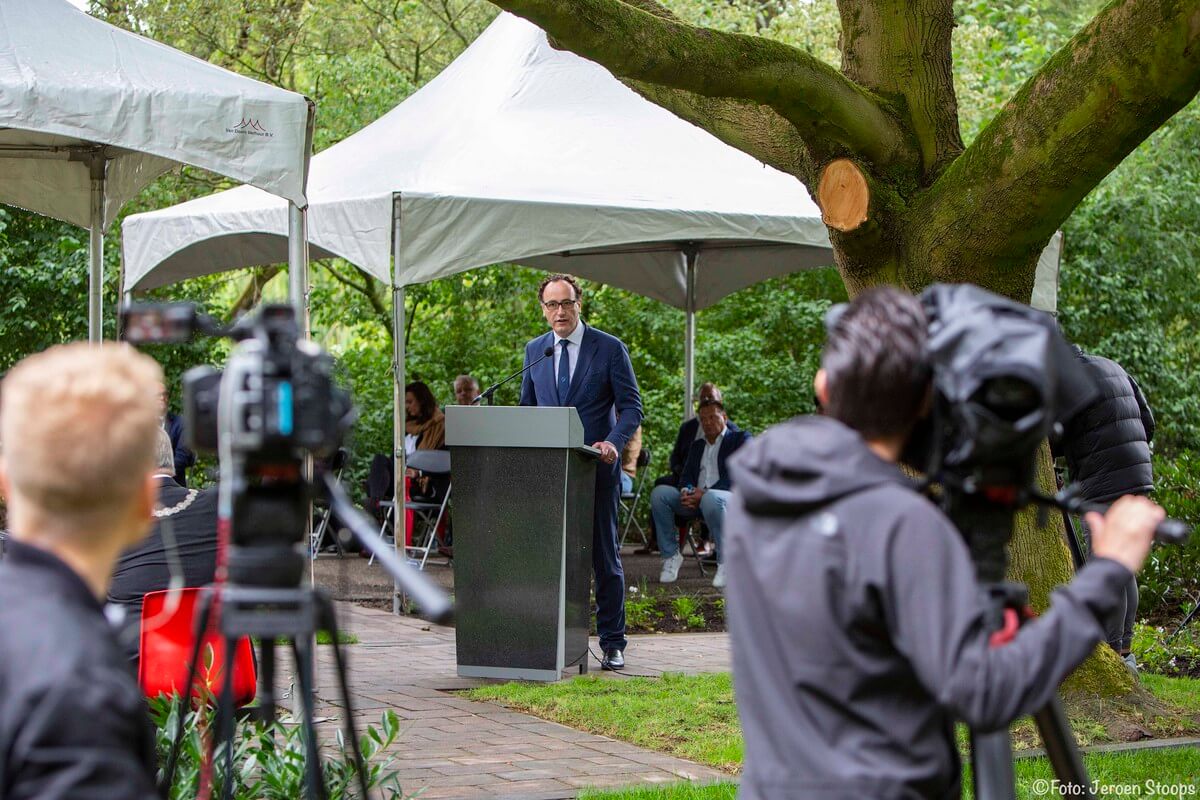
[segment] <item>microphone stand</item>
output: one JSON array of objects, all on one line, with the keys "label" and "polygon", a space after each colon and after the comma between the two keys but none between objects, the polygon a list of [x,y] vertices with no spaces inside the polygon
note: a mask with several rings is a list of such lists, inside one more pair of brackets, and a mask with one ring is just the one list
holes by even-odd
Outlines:
[{"label": "microphone stand", "polygon": [[489,387],[472,401],[472,405],[478,405],[486,398],[488,406],[494,405],[494,394],[500,387],[553,355],[554,351],[554,347],[547,347],[542,357],[533,362]]}]

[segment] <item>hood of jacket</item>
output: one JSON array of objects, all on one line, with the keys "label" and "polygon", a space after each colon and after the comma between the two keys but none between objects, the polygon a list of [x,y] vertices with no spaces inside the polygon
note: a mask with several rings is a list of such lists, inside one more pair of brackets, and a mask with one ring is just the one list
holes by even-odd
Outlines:
[{"label": "hood of jacket", "polygon": [[731,475],[748,512],[755,515],[802,514],[829,504],[851,494],[886,483],[908,483],[908,479],[896,465],[883,460],[869,449],[859,434],[839,421],[827,417],[804,416],[779,425],[742,447],[730,460]]}]

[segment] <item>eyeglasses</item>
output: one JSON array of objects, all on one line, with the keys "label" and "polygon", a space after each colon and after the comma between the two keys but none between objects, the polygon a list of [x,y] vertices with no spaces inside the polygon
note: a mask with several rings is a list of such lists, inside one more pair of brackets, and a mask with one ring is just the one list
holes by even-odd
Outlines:
[{"label": "eyeglasses", "polygon": [[557,311],[560,307],[564,310],[569,311],[579,304],[577,300],[569,299],[568,300],[556,301],[547,301],[543,302],[543,306],[550,311]]}]

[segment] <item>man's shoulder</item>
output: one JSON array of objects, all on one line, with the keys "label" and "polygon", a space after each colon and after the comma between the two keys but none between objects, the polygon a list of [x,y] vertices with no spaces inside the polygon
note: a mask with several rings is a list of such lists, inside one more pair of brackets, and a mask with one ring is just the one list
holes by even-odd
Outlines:
[{"label": "man's shoulder", "polygon": [[37,578],[19,569],[2,569],[0,573],[0,670],[7,674],[0,683],[12,678],[11,670],[31,681],[53,681],[90,670],[92,665],[110,663],[117,653],[115,639],[103,616],[68,599],[55,591],[46,591]]},{"label": "man's shoulder", "polygon": [[537,346],[544,346],[543,343],[548,343],[550,339],[553,335],[553,331],[547,331],[527,341],[525,347],[528,350]]}]

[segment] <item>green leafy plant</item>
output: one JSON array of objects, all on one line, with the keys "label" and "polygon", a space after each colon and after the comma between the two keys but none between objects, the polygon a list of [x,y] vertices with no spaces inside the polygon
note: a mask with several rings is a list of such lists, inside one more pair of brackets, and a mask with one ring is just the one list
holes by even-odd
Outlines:
[{"label": "green leafy plant", "polygon": [[691,617],[697,614],[700,605],[696,598],[688,595],[680,595],[672,600],[672,609],[674,617],[680,621],[686,621]]},{"label": "green leafy plant", "polygon": [[704,628],[708,622],[702,613],[697,612],[686,617],[684,623],[687,628]]},{"label": "green leafy plant", "polygon": [[627,626],[634,629],[653,629],[655,622],[663,616],[662,612],[658,610],[658,599],[648,587],[646,580],[642,579],[638,586],[630,586],[627,593],[625,608]]},{"label": "green leafy plant", "polygon": [[[237,723],[233,741],[233,795],[236,800],[290,800],[304,795],[306,776],[306,750],[302,727],[277,721],[267,724],[242,720]],[[211,736],[215,734],[210,707],[186,711],[179,757],[168,800],[182,800],[196,796],[200,784],[201,768]],[[403,795],[396,770],[389,770],[393,760],[379,755],[393,743],[399,731],[399,720],[394,711],[388,710],[382,715],[380,727],[368,726],[359,738],[368,786],[379,790],[384,798],[399,798]],[[324,747],[321,767],[328,799],[337,800],[357,796],[358,775],[352,752],[339,729],[336,735],[336,747]],[[177,705],[168,697],[162,695],[150,702],[151,716],[157,728],[157,749],[160,765],[165,765],[174,738],[179,712]],[[225,782],[223,750],[213,761],[213,785],[220,786]]]},{"label": "green leafy plant", "polygon": [[1173,636],[1177,626],[1153,626],[1137,624],[1131,651],[1143,671],[1170,676],[1192,676],[1200,674],[1200,631],[1192,624]]}]

